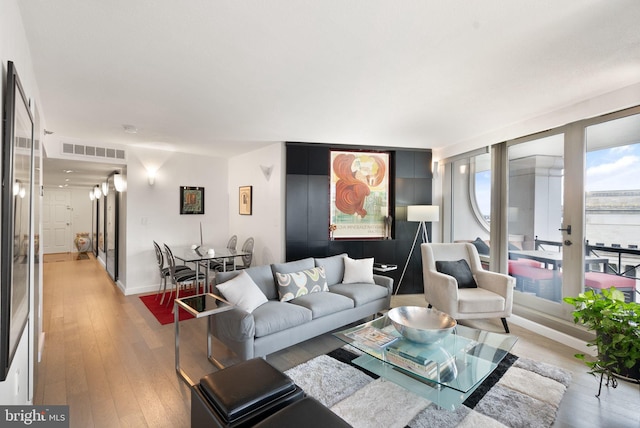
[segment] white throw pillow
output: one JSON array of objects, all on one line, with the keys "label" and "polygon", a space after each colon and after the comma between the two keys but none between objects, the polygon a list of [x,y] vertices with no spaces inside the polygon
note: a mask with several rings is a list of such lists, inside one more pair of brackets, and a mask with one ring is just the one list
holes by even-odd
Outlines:
[{"label": "white throw pillow", "polygon": [[243,271],[232,279],[223,283],[216,285],[216,287],[222,294],[225,299],[239,308],[251,313],[257,308],[268,301],[265,295],[246,272],[247,271]]},{"label": "white throw pillow", "polygon": [[352,259],[348,257],[344,257],[344,272],[343,283],[347,284],[352,283],[374,283],[373,274],[373,266],[374,260],[373,258],[359,259]]}]

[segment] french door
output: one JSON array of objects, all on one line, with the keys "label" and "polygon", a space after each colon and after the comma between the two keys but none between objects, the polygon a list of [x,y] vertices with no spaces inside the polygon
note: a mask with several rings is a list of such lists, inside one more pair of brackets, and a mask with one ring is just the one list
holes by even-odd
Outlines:
[{"label": "french door", "polygon": [[[571,307],[563,303],[563,297],[577,295],[587,287],[608,287],[615,285],[634,290],[640,263],[640,187],[637,175],[640,168],[640,107],[577,122],[539,134],[507,142],[508,158],[505,196],[509,238],[521,237],[519,248],[509,243],[509,272],[517,281],[514,303],[541,313],[571,320]],[[638,298],[628,294],[629,299]]]}]

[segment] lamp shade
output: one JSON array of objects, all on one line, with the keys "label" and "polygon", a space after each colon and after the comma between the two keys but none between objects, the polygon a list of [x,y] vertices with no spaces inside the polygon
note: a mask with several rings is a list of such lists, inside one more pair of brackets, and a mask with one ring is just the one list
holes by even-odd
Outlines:
[{"label": "lamp shade", "polygon": [[116,191],[120,192],[124,191],[125,187],[126,187],[126,183],[122,175],[118,173],[113,175],[114,182],[114,186],[116,190]]},{"label": "lamp shade", "polygon": [[439,222],[439,206],[427,205],[415,205],[413,206],[407,206],[407,221],[418,222]]}]

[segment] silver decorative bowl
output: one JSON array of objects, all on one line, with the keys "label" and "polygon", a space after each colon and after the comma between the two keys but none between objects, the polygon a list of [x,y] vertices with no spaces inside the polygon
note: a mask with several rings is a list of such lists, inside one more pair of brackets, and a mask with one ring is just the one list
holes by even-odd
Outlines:
[{"label": "silver decorative bowl", "polygon": [[387,315],[398,332],[404,337],[412,341],[425,344],[431,344],[437,342],[450,334],[457,324],[455,320],[447,314],[432,308],[419,307],[415,306],[402,306],[390,310]]}]

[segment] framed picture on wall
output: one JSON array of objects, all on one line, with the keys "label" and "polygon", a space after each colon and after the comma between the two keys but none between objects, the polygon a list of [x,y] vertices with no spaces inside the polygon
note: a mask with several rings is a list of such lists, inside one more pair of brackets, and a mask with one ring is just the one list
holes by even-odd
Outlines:
[{"label": "framed picture on wall", "polygon": [[345,151],[331,150],[330,155],[331,168],[330,191],[330,215],[328,232],[331,239],[383,239],[389,237],[389,175],[389,152]]},{"label": "framed picture on wall", "polygon": [[180,186],[180,214],[204,214],[204,187],[196,187]]},{"label": "framed picture on wall", "polygon": [[239,189],[239,215],[252,215],[252,186],[241,186]]},{"label": "framed picture on wall", "polygon": [[0,295],[0,382],[5,380],[28,320],[29,312],[30,278],[29,272],[33,262],[30,244],[33,238],[31,226],[32,176],[31,171],[33,156],[33,142],[34,122],[30,107],[13,62],[7,61],[7,84],[5,94],[5,120],[1,154],[3,187],[1,194],[1,235],[0,264],[1,268]]}]

